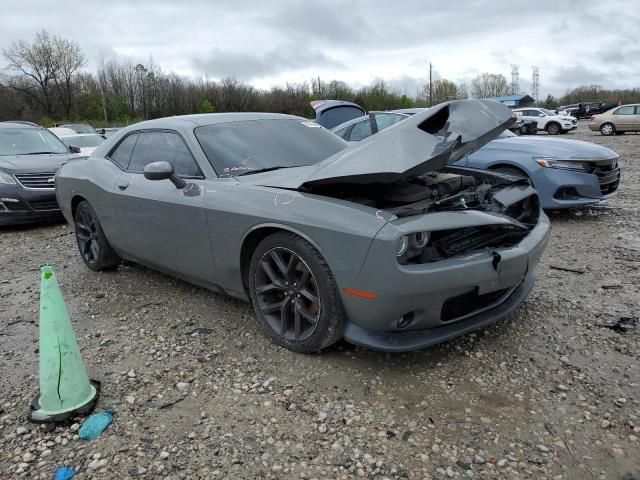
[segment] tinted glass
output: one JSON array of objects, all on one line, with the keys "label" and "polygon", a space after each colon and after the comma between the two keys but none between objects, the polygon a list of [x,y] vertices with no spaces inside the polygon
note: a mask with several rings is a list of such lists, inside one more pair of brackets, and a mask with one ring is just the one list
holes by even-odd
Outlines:
[{"label": "tinted glass", "polygon": [[143,172],[145,166],[150,163],[160,161],[166,161],[172,164],[175,172],[178,176],[189,177],[197,177],[202,175],[190,152],[181,137],[174,133],[168,132],[152,131],[150,132],[142,132],[133,152],[129,167],[129,171],[139,172]]},{"label": "tinted glass", "polygon": [[614,115],[633,115],[634,113],[634,107],[632,106],[626,106],[620,108],[614,112]]},{"label": "tinted glass", "polygon": [[351,126],[351,125],[348,126],[343,128],[334,132],[334,133],[342,138],[347,139],[348,137],[348,133]]},{"label": "tinted glass", "polygon": [[128,167],[132,152],[137,141],[139,134],[136,133],[126,136],[109,156],[112,160],[122,168],[126,170]]},{"label": "tinted glass", "polygon": [[265,168],[313,165],[347,147],[347,143],[339,137],[314,122],[295,119],[264,119],[211,125],[195,128],[195,134],[208,159],[218,174],[222,176],[231,176]]},{"label": "tinted glass", "polygon": [[378,128],[378,132],[379,131],[383,130],[396,123],[397,123],[407,117],[401,115],[393,114],[375,114]]},{"label": "tinted glass", "polygon": [[349,138],[350,141],[360,141],[372,135],[371,125],[369,119],[356,123],[351,131]]},{"label": "tinted glass", "polygon": [[0,156],[21,155],[60,153],[69,153],[68,149],[57,137],[47,130],[32,128],[2,128],[0,131]]},{"label": "tinted glass", "polygon": [[339,107],[335,107],[321,112],[317,120],[319,124],[329,129],[355,118],[362,116],[364,112],[358,108],[350,106],[341,106]]}]

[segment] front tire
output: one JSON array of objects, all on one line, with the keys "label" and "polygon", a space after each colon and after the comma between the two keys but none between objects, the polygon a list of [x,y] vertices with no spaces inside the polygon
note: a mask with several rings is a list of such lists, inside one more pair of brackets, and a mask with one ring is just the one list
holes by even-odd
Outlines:
[{"label": "front tire", "polygon": [[298,353],[313,353],[329,346],[342,337],[342,309],[337,284],[329,267],[323,257],[308,241],[288,232],[280,232],[269,236],[260,243],[253,253],[249,269],[249,292],[254,309],[266,336],[278,345]]},{"label": "front tire", "polygon": [[552,135],[556,135],[560,133],[561,129],[560,125],[559,124],[555,122],[551,122],[546,126],[546,130],[548,134]]},{"label": "front tire", "polygon": [[616,130],[615,126],[611,123],[608,122],[601,125],[600,130],[601,134],[605,136],[610,136],[615,134]]},{"label": "front tire", "polygon": [[120,257],[115,253],[109,244],[99,222],[97,215],[91,206],[87,201],[83,200],[78,205],[74,214],[75,236],[82,259],[87,267],[94,271],[106,270],[115,268],[121,261]]}]

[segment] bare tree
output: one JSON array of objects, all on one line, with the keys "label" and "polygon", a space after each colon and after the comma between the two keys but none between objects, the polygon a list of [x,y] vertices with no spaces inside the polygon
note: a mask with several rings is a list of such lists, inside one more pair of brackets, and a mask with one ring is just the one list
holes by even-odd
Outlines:
[{"label": "bare tree", "polygon": [[[444,102],[454,100],[458,100],[466,98],[466,93],[455,83],[446,79],[441,79],[433,82],[431,91],[432,95],[432,103],[435,105]],[[429,103],[429,84],[425,84],[419,94],[417,100],[419,104],[426,105]]]},{"label": "bare tree", "polygon": [[484,73],[479,75],[472,80],[471,87],[471,93],[474,98],[486,98],[507,95],[509,92],[509,85],[505,76],[501,74],[496,74]]},{"label": "bare tree", "polygon": [[52,41],[54,48],[54,83],[67,119],[71,118],[71,110],[74,103],[74,90],[73,81],[80,68],[86,65],[86,58],[84,53],[76,42],[57,36],[53,36]]},{"label": "bare tree", "polygon": [[29,43],[23,40],[13,42],[10,48],[1,50],[7,62],[7,69],[10,73],[7,80],[7,86],[32,98],[42,106],[47,116],[52,116],[54,103],[53,92],[57,68],[55,43],[52,35],[43,30],[36,33],[36,37],[33,43]]}]

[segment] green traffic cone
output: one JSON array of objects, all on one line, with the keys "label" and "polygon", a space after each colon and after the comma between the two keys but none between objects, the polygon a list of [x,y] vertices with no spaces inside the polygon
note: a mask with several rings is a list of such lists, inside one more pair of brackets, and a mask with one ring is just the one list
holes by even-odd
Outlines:
[{"label": "green traffic cone", "polygon": [[78,346],[74,331],[55,275],[51,266],[43,266],[41,274],[39,360],[40,393],[32,403],[31,420],[35,422],[61,422],[74,415],[90,413],[96,403],[99,391],[99,384],[89,380]]}]

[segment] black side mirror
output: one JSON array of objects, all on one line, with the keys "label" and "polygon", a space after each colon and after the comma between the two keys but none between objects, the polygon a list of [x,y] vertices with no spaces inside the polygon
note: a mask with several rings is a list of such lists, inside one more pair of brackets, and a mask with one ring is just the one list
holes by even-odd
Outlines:
[{"label": "black side mirror", "polygon": [[160,161],[147,164],[144,168],[144,177],[149,180],[169,180],[174,184],[176,188],[180,189],[184,188],[187,184],[186,182],[175,174],[172,164],[166,161]]},{"label": "black side mirror", "polygon": [[70,152],[73,153],[77,154],[81,153],[81,151],[80,147],[75,146],[71,145],[69,148]]}]

